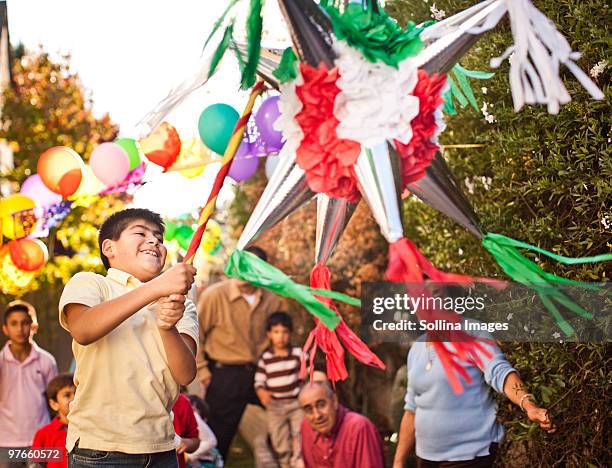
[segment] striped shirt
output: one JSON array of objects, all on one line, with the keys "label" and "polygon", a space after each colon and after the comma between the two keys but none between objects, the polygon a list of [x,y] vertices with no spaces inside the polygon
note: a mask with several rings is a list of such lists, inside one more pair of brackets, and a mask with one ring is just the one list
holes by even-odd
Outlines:
[{"label": "striped shirt", "polygon": [[255,380],[255,389],[264,388],[271,392],[273,399],[280,400],[284,400],[297,398],[300,390],[300,383],[299,374],[302,352],[299,347],[292,347],[288,356],[280,356],[276,355],[269,349],[264,352],[258,362],[254,380]]}]

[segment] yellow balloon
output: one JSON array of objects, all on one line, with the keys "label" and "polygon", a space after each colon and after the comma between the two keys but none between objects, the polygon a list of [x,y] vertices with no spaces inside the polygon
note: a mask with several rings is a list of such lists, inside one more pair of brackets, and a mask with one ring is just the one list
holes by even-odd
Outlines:
[{"label": "yellow balloon", "polygon": [[16,267],[13,263],[7,247],[5,246],[0,251],[0,290],[5,294],[16,295],[21,293],[32,281],[35,277],[36,273],[23,271]]},{"label": "yellow balloon", "polygon": [[14,194],[0,200],[0,217],[2,220],[2,232],[4,236],[11,239],[25,237],[33,231],[36,225],[36,220],[33,210],[36,206],[35,202],[31,198],[21,194]]},{"label": "yellow balloon", "polygon": [[221,236],[222,230],[220,225],[214,220],[210,219],[207,223],[204,235],[203,236],[201,244],[201,247],[205,253],[210,254],[221,241]]},{"label": "yellow balloon", "polygon": [[77,190],[73,195],[69,197],[69,200],[75,201],[75,206],[87,206],[93,202],[97,197],[97,196],[104,188],[102,183],[95,175],[91,166],[87,165],[86,164],[81,182]]},{"label": "yellow balloon", "polygon": [[[177,170],[183,176],[189,178],[194,178],[202,174],[206,165],[218,159],[214,155],[202,142],[199,138],[194,137],[183,142],[181,146],[181,150],[177,159],[173,165],[169,170]],[[178,169],[182,167],[192,167],[188,169]]]}]

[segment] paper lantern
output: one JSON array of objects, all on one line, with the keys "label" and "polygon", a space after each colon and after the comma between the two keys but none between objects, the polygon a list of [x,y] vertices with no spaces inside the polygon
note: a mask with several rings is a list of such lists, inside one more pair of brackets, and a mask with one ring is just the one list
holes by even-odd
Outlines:
[{"label": "paper lantern", "polygon": [[20,194],[14,194],[0,200],[0,217],[2,220],[2,234],[7,238],[12,239],[25,237],[33,231],[36,225],[36,217],[34,211],[36,204],[30,197]]},{"label": "paper lantern", "polygon": [[121,183],[127,176],[130,171],[130,161],[127,153],[120,145],[113,143],[102,143],[93,150],[90,157],[89,163],[96,177],[108,187],[113,187]]},{"label": "paper lantern", "polygon": [[80,156],[73,150],[67,147],[59,146],[48,149],[40,156],[37,166],[37,171],[43,183],[52,191],[66,198],[76,192],[81,182],[84,164]]},{"label": "paper lantern", "polygon": [[179,155],[181,148],[181,141],[177,131],[174,127],[166,122],[163,122],[160,126],[155,129],[152,133],[143,139],[139,140],[139,144],[142,151],[150,161],[166,169],[173,165]]},{"label": "paper lantern", "polygon": [[48,252],[47,247],[43,242],[38,239],[30,239],[27,238],[8,242],[6,246],[8,247],[12,263],[18,268],[23,271],[32,272],[38,271],[48,260]]}]

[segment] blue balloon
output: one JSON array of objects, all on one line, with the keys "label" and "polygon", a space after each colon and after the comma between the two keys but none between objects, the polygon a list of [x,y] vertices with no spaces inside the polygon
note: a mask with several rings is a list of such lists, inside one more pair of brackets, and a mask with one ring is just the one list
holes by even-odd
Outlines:
[{"label": "blue balloon", "polygon": [[225,151],[239,117],[239,113],[232,107],[226,104],[218,103],[209,106],[201,113],[198,123],[198,128],[201,140],[208,148],[214,152],[222,155]]}]

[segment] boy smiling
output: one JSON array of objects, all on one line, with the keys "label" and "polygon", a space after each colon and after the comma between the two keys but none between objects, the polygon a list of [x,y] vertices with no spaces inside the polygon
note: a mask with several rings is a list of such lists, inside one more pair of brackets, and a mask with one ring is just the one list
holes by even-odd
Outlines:
[{"label": "boy smiling", "polygon": [[164,226],[160,216],[146,209],[128,209],[114,214],[105,221],[100,229],[99,243],[102,260],[108,271],[106,276],[85,272],[77,273],[66,285],[59,303],[60,322],[72,335],[76,365],[75,382],[77,386],[75,398],[70,407],[67,446],[71,466],[79,466],[127,464],[131,466],[166,467],[176,466],[174,447],[174,432],[169,413],[178,395],[180,385],[188,385],[196,375],[195,354],[198,338],[198,327],[195,305],[184,297],[193,282],[195,268],[182,262],[161,273],[166,259],[166,249],[162,243]]}]

